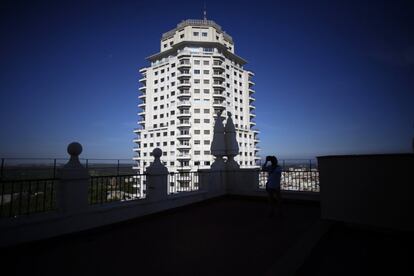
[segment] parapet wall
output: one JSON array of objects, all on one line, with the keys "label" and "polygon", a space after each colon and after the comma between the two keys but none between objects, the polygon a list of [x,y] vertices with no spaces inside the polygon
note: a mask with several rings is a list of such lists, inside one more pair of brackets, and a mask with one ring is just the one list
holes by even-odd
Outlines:
[{"label": "parapet wall", "polygon": [[358,155],[328,156],[318,157],[318,162],[320,178],[320,190],[321,218],[326,219],[383,228],[401,230],[414,230],[414,222],[412,212],[414,208],[414,154],[386,154],[382,155]]}]

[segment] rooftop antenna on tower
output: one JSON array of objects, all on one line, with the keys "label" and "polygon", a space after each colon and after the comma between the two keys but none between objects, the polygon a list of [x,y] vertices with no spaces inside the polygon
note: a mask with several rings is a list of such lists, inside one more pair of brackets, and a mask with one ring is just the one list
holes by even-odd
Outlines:
[{"label": "rooftop antenna on tower", "polygon": [[207,15],[206,6],[206,1],[204,1],[203,17],[203,19],[206,23],[207,19]]}]

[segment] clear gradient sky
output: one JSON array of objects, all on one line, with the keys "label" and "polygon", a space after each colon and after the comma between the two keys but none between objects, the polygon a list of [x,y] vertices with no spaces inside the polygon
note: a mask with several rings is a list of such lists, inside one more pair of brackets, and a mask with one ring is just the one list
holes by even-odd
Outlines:
[{"label": "clear gradient sky", "polygon": [[[234,39],[236,53],[249,61],[246,68],[255,71],[257,126],[260,130],[262,155],[273,153],[284,158],[304,158],[330,154],[409,152],[414,134],[414,10],[412,1],[214,1],[208,0],[207,5],[208,18],[216,21]],[[158,52],[161,34],[173,28],[183,19],[202,18],[203,1],[61,1],[0,1],[0,87],[1,91],[0,106],[1,125],[0,132],[0,157],[65,157],[67,143],[78,140],[84,147],[83,158],[132,158],[133,128],[137,126],[139,68],[147,65],[145,57]]]}]

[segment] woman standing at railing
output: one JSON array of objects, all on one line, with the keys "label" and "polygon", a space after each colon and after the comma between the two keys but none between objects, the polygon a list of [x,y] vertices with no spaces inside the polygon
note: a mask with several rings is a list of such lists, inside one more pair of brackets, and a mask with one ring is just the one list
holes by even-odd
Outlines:
[{"label": "woman standing at railing", "polygon": [[[280,184],[281,180],[282,168],[278,164],[278,159],[274,156],[267,156],[264,164],[261,170],[268,172],[268,179],[266,183],[266,190],[268,194],[269,202],[269,217],[273,217],[275,213],[275,207],[278,207],[278,213],[280,217],[282,214],[281,206],[282,208],[282,202],[280,194]],[[267,166],[268,161],[270,161],[270,166]]]}]

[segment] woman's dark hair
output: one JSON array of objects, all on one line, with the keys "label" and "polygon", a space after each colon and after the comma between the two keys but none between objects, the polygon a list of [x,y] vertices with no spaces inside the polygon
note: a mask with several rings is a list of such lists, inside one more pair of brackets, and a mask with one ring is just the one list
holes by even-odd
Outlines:
[{"label": "woman's dark hair", "polygon": [[272,166],[277,166],[278,165],[278,161],[276,157],[274,156],[270,156],[270,159]]}]

